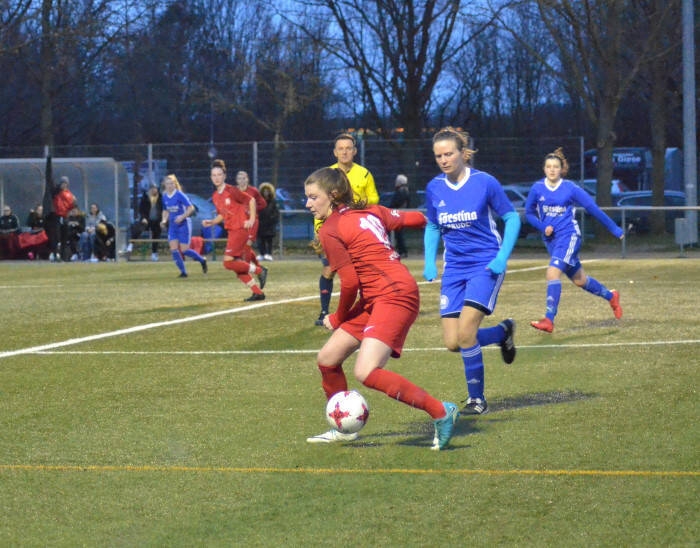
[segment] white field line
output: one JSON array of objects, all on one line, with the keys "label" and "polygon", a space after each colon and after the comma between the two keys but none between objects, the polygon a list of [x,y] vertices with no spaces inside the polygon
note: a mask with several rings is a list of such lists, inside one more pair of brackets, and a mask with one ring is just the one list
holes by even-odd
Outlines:
[{"label": "white field line", "polygon": [[[57,349],[93,341],[105,339],[168,326],[192,322],[252,310],[259,308],[317,299],[319,295],[301,297],[263,302],[224,310],[171,320],[140,325],[109,332],[99,333],[92,335],[8,351],[0,352],[0,359],[29,354],[48,354]],[[619,346],[661,344],[694,344],[700,342],[696,340],[683,340],[685,341],[632,342],[597,344],[567,345],[536,345],[528,347],[518,347],[519,349],[532,348],[562,348]],[[187,354],[211,354],[280,353],[314,353],[318,350],[295,350],[291,349],[284,351],[255,351],[187,352]],[[542,266],[510,270],[509,274],[536,270],[544,270],[546,265]],[[104,354],[112,353],[139,354],[148,352],[80,352],[71,351],[70,353],[79,354],[99,353]],[[412,349],[403,349],[408,352],[415,351],[435,351],[444,349],[440,348]],[[587,263],[598,261],[598,259],[583,261]],[[420,285],[438,282],[419,282]],[[167,354],[170,352],[158,352],[158,354]]]}]

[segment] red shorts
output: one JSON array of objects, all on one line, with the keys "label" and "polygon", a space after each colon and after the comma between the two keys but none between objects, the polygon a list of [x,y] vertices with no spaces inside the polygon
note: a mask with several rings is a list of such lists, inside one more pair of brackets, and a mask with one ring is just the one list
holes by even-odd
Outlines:
[{"label": "red shorts", "polygon": [[232,257],[243,257],[246,249],[246,243],[249,238],[249,230],[241,228],[236,230],[229,230],[228,233],[226,248],[224,252],[224,255]]},{"label": "red shorts", "polygon": [[370,310],[365,309],[360,315],[338,326],[357,339],[361,341],[366,337],[377,339],[388,345],[392,350],[391,357],[399,358],[408,332],[418,315],[418,306],[411,308],[383,300],[374,302]]}]

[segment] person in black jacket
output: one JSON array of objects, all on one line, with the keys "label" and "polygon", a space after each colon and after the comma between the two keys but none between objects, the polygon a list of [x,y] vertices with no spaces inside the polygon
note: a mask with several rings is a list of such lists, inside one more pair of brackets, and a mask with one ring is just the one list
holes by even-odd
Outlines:
[{"label": "person in black jacket", "polygon": [[[140,221],[142,229],[150,232],[152,239],[160,239],[162,231],[161,225],[162,215],[162,195],[157,185],[151,184],[148,190],[143,193],[140,200],[139,207]],[[152,242],[152,261],[158,261],[158,242]]]},{"label": "person in black jacket", "polygon": [[257,237],[257,241],[259,254],[257,258],[259,261],[263,260],[272,261],[273,240],[277,233],[279,220],[279,211],[275,196],[275,188],[270,182],[265,182],[260,185],[259,192],[267,203],[266,207],[258,211],[259,221],[259,225]]}]

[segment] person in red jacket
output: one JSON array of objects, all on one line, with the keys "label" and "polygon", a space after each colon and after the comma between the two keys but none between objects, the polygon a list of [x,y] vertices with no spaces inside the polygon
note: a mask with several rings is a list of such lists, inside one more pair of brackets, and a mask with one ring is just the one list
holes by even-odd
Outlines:
[{"label": "person in red jacket", "polygon": [[[254,198],[235,187],[226,183],[226,168],[223,160],[218,159],[213,162],[210,174],[215,190],[212,197],[217,213],[215,218],[202,220],[202,226],[210,227],[223,222],[228,234],[228,237],[223,259],[223,266],[236,273],[241,282],[251,289],[252,293],[245,301],[261,301],[265,299],[265,295],[262,290],[265,285],[267,277],[267,269],[250,262],[249,257],[254,254],[248,243],[251,239],[251,232],[256,223],[256,204]],[[258,276],[257,284],[252,275]]]},{"label": "person in red jacket", "polygon": [[[423,228],[427,220],[419,211],[391,210],[379,205],[366,206],[366,202],[355,195],[347,176],[341,169],[331,167],[317,170],[305,180],[306,206],[320,223],[318,236],[332,271],[339,274],[341,285],[337,311],[323,317],[323,326],[333,333],[317,355],[317,362],[322,378],[322,387],[328,400],[338,392],[347,390],[347,382],[343,367],[343,362],[358,350],[354,368],[354,377],[365,386],[427,413],[433,420],[435,429],[432,450],[441,450],[447,446],[453,433],[458,410],[454,403],[440,401],[396,372],[384,369],[390,357],[399,358],[407,335],[419,312],[419,291],[416,281],[400,259],[400,254],[391,246],[390,231],[406,227]],[[333,430],[306,439],[310,443],[328,443],[356,440],[357,433],[348,434]]]},{"label": "person in red jacket", "polygon": [[59,244],[58,253],[51,253],[50,259],[53,261],[61,259],[66,260],[70,259],[70,232],[68,224],[68,220],[71,210],[77,206],[77,199],[69,189],[70,182],[68,176],[62,176],[59,181],[59,187],[57,191],[53,196],[53,208],[56,220],[58,224]]}]

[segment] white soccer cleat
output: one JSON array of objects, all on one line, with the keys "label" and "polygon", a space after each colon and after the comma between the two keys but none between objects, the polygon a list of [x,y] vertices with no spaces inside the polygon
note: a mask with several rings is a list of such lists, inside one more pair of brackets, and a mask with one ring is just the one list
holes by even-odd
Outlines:
[{"label": "white soccer cleat", "polygon": [[323,443],[346,442],[353,441],[358,438],[358,432],[347,434],[342,433],[334,429],[330,430],[321,434],[307,438],[307,443]]}]

